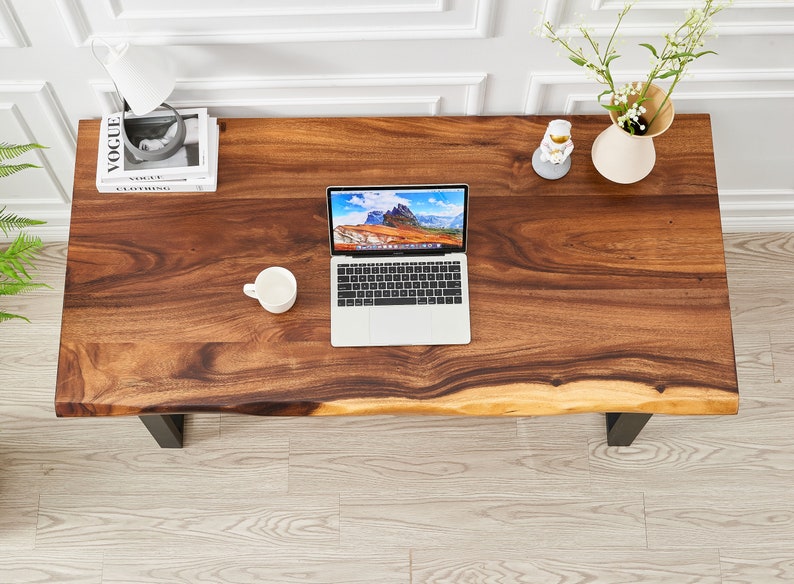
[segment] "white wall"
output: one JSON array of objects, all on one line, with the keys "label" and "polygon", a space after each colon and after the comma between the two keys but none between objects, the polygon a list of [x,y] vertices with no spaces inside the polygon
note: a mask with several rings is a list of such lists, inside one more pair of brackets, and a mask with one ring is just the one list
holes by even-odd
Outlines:
[{"label": "white wall", "polygon": [[[15,212],[49,220],[45,237],[63,237],[67,228],[78,119],[95,118],[118,107],[108,77],[91,55],[90,43],[93,37],[153,45],[176,64],[178,82],[170,103],[177,106],[206,106],[217,116],[281,116],[545,114],[603,113],[594,100],[600,90],[548,42],[532,34],[540,19],[576,23],[578,12],[595,28],[607,29],[624,2],[619,0],[0,0],[0,140],[10,142],[36,141],[51,146],[46,152],[28,155],[45,166],[45,171],[29,171],[0,181],[0,205],[11,204]],[[735,0],[732,8],[717,17],[719,37],[708,42],[720,55],[705,57],[690,68],[693,76],[680,84],[674,95],[677,112],[710,112],[712,119],[725,230],[794,230],[794,63],[794,0]],[[635,44],[655,40],[679,21],[692,0],[640,0],[625,24],[623,56],[613,68],[622,79],[631,80],[647,69],[647,53]]]}]

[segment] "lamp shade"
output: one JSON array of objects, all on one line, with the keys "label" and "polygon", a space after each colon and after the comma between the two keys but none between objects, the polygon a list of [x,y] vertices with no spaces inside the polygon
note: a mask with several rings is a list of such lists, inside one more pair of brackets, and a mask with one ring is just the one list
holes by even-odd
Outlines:
[{"label": "lamp shade", "polygon": [[161,105],[173,91],[175,84],[175,77],[168,62],[153,51],[145,48],[124,43],[116,47],[108,47],[108,53],[100,61],[113,80],[119,93],[129,105],[134,114],[142,115],[152,111]]}]

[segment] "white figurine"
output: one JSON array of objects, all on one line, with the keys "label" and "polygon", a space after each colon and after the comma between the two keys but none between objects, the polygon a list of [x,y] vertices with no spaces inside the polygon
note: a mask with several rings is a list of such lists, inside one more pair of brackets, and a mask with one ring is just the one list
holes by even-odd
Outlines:
[{"label": "white figurine", "polygon": [[570,155],[574,147],[571,137],[571,123],[562,119],[556,119],[549,123],[539,148],[534,153],[532,159],[532,165],[537,174],[544,178],[551,180],[556,180],[566,175],[570,169],[571,165]]},{"label": "white figurine", "polygon": [[571,139],[571,123],[566,120],[558,119],[549,123],[540,147],[541,151],[540,161],[549,162],[553,164],[561,164],[568,158],[574,147],[573,141]]}]

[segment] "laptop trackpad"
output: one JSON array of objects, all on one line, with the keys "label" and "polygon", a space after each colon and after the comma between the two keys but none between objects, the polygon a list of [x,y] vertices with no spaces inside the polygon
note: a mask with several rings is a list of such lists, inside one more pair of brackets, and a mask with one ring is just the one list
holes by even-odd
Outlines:
[{"label": "laptop trackpad", "polygon": [[418,345],[431,343],[431,325],[432,319],[430,307],[419,307],[415,306],[405,307],[390,307],[386,306],[371,310],[370,315],[370,339],[372,344],[381,345]]}]

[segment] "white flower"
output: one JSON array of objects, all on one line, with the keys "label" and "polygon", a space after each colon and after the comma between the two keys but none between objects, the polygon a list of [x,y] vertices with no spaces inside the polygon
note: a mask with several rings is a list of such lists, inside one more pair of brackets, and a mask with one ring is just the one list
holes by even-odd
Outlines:
[{"label": "white flower", "polygon": [[[585,57],[585,48],[573,44],[570,38],[565,39],[562,33],[557,32],[549,21],[542,23],[543,35],[561,46],[573,62],[585,69],[587,77],[607,86],[599,96],[599,102],[603,96],[611,96],[610,105],[602,103],[606,108],[616,110],[619,125],[625,128],[626,122],[639,119],[640,115],[646,113],[645,106],[634,104],[630,105],[630,97],[642,95],[655,80],[660,79],[669,84],[664,98],[665,103],[680,80],[688,75],[687,66],[700,56],[714,52],[700,50],[705,44],[703,38],[712,28],[712,17],[730,4],[733,0],[693,0],[690,2],[700,4],[700,8],[691,8],[684,11],[685,23],[675,25],[672,32],[663,35],[664,44],[661,48],[656,42],[640,43],[651,52],[649,73],[644,80],[615,87],[611,67],[618,55],[616,45],[623,41],[619,32],[623,19],[638,0],[628,0],[619,14],[611,37],[602,34],[598,38],[609,38],[603,46],[595,39],[593,30],[587,27],[581,14],[575,14],[582,19],[578,26],[574,25],[584,38],[587,52],[594,53],[594,57]],[[647,124],[630,128],[633,134],[637,127],[641,132],[654,123],[655,115]]]}]

